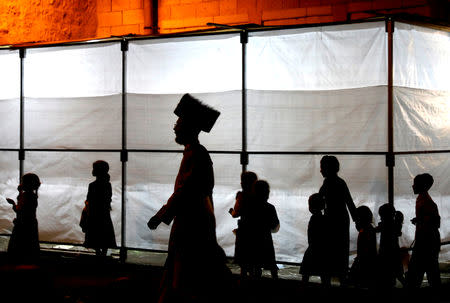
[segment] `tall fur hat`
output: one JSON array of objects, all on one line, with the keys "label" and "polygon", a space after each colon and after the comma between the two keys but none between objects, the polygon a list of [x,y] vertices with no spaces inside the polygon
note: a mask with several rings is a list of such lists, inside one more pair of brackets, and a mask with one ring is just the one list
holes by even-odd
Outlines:
[{"label": "tall fur hat", "polygon": [[200,101],[189,94],[184,94],[174,111],[175,114],[179,117],[187,119],[196,123],[202,131],[209,132],[212,128],[220,114],[220,112],[209,106],[204,104]]}]

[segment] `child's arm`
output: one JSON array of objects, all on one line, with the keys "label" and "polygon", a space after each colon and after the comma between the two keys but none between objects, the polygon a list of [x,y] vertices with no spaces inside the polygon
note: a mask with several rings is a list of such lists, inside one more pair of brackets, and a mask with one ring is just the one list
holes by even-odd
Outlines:
[{"label": "child's arm", "polygon": [[10,199],[11,198],[6,198],[7,202],[12,205],[12,207],[15,212],[17,211],[16,206],[17,206],[14,200]]}]

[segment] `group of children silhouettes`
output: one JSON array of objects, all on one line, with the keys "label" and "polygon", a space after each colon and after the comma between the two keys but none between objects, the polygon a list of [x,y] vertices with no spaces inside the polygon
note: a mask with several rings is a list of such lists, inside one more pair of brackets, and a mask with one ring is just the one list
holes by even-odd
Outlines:
[{"label": "group of children silhouettes", "polygon": [[[95,249],[97,256],[106,256],[108,248],[116,248],[116,243],[114,230],[110,214],[111,209],[112,193],[109,172],[109,165],[106,161],[98,160],[93,163],[92,175],[96,177],[96,180],[89,184],[87,196],[81,218],[80,223],[82,230],[85,234],[84,247]],[[38,228],[38,222],[36,218],[36,212],[38,204],[38,190],[41,184],[39,177],[33,173],[27,173],[22,176],[20,185],[18,187],[17,204],[14,200],[7,198],[8,203],[12,204],[16,217],[13,222],[14,224],[8,247],[8,255],[11,261],[19,263],[35,263],[38,258],[40,249],[39,245]]]},{"label": "group of children silhouettes", "polygon": [[[373,225],[373,212],[366,206],[354,207],[353,201],[347,205],[358,230],[357,245],[357,254],[350,268],[347,281],[359,287],[394,287],[397,279],[405,286],[420,287],[425,271],[431,286],[440,286],[440,278],[438,258],[440,247],[440,219],[437,207],[427,192],[433,184],[433,177],[427,173],[414,177],[413,190],[418,196],[416,202],[416,217],[410,221],[416,225],[415,239],[407,274],[403,270],[402,255],[398,240],[402,233],[403,214],[388,203],[382,205],[378,210],[380,221],[377,226]],[[268,182],[258,179],[256,172],[246,171],[241,174],[241,189],[236,195],[235,206],[228,211],[235,218],[239,218],[236,231],[235,262],[241,267],[241,277],[260,278],[264,269],[270,270],[272,277],[277,279],[278,273],[272,235],[279,230],[280,224],[275,207],[268,201],[270,190]],[[300,270],[303,281],[308,282],[311,276],[320,276],[323,285],[330,285],[330,279],[334,273],[329,271],[334,265],[331,257],[335,252],[330,234],[333,228],[326,210],[329,206],[327,199],[330,188],[334,195],[349,195],[345,182],[336,176],[339,166],[330,173],[330,168],[324,166],[320,169],[326,180],[320,191],[311,195],[307,201],[311,215],[308,225],[308,246],[304,254]],[[108,162],[99,160],[93,163],[93,174],[97,179],[89,185],[88,192],[80,224],[85,236],[84,246],[95,249],[97,255],[105,256],[108,248],[116,247],[114,230],[110,215],[112,195]],[[9,255],[15,260],[21,262],[35,262],[39,254],[38,223],[36,217],[36,209],[38,205],[38,190],[41,184],[38,176],[29,172],[22,177],[18,190],[17,203],[11,199],[7,199],[16,213],[16,217],[8,248]],[[378,248],[376,233],[380,233],[380,239]],[[341,186],[345,190],[338,190]]]},{"label": "group of children silhouettes", "polygon": [[[402,234],[402,226],[404,222],[404,216],[402,212],[395,209],[393,205],[388,203],[381,205],[377,211],[381,221],[374,227],[374,216],[369,207],[363,205],[356,208],[355,226],[358,231],[357,242],[357,254],[350,268],[347,282],[357,287],[383,289],[393,288],[398,280],[403,287],[419,288],[425,272],[431,287],[437,287],[441,285],[438,259],[440,247],[440,235],[438,230],[440,226],[440,216],[436,205],[432,200],[428,193],[433,183],[433,177],[427,173],[418,175],[414,179],[413,190],[418,196],[416,203],[416,217],[410,221],[416,226],[415,238],[411,257],[405,273],[403,263],[406,250],[399,247],[399,238]],[[304,282],[308,282],[311,276],[320,276],[323,285],[330,286],[330,281],[329,265],[327,256],[334,250],[329,246],[330,240],[328,232],[331,227],[324,213],[326,205],[324,197],[318,193],[313,193],[308,200],[308,204],[311,215],[308,225],[308,245],[301,264],[300,273]],[[377,247],[377,233],[380,233],[379,242]]]}]

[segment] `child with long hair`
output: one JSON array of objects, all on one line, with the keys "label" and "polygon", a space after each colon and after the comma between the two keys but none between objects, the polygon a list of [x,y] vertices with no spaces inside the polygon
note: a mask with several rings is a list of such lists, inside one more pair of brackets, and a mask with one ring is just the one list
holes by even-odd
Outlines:
[{"label": "child with long hair", "polygon": [[112,196],[112,191],[109,172],[109,166],[107,162],[102,160],[97,160],[93,165],[92,175],[96,177],[95,181],[89,184],[88,192],[86,202],[87,212],[87,216],[85,228],[85,238],[84,247],[95,249],[97,256],[106,256],[108,248],[113,248],[117,247],[116,242],[113,224],[110,216]]},{"label": "child with long hair", "polygon": [[36,216],[36,211],[38,204],[38,189],[41,184],[39,177],[33,173],[27,173],[21,177],[21,183],[18,187],[19,194],[17,197],[17,205],[14,200],[7,198],[8,203],[12,204],[13,209],[16,213],[16,217],[14,220],[14,225],[8,247],[8,255],[14,262],[23,263],[34,263],[38,260],[40,251],[38,232],[38,222]]}]

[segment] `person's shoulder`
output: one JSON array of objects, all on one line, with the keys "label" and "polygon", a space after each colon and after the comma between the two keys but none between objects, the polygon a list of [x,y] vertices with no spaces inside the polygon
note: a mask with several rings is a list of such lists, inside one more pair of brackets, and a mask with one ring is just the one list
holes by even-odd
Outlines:
[{"label": "person's shoulder", "polygon": [[271,203],[270,202],[266,202],[265,207],[266,205],[266,208],[272,211],[276,211],[276,210],[275,206]]}]

